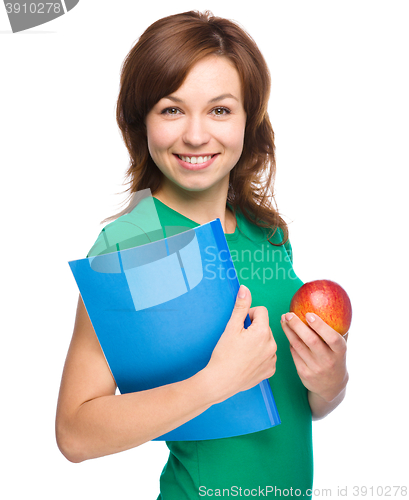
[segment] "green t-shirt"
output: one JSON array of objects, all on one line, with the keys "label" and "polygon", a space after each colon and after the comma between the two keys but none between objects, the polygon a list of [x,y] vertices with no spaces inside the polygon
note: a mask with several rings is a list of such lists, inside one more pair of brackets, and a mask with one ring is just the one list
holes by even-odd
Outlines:
[{"label": "green t-shirt", "polygon": [[[266,240],[267,232],[248,221],[243,215],[238,212],[236,232],[225,235],[240,284],[244,284],[250,289],[252,297],[251,307],[263,305],[268,309],[270,326],[277,344],[277,360],[276,371],[270,382],[282,424],[260,432],[241,436],[212,440],[197,441],[167,442],[170,454],[160,478],[160,493],[157,500],[189,500],[211,497],[249,497],[254,498],[295,497],[311,498],[313,474],[312,435],[311,414],[306,389],[300,381],[289,348],[289,344],[280,324],[281,315],[288,311],[292,296],[302,283],[293,271],[290,244],[274,246]],[[199,226],[195,222],[173,210],[155,198],[155,205],[161,225],[166,235],[166,229],[173,234]],[[131,212],[111,223],[109,228],[131,231],[133,213]],[[279,244],[282,233],[278,231],[271,240]],[[101,235],[92,249],[97,249]]]}]

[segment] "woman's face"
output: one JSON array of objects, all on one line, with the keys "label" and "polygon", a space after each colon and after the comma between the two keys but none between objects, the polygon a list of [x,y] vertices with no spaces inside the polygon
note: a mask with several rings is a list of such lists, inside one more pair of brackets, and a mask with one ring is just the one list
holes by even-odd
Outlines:
[{"label": "woman's face", "polygon": [[228,58],[212,55],[198,62],[190,71],[181,87],[171,94],[161,99],[152,109],[146,117],[147,136],[148,146],[152,159],[164,175],[161,192],[172,190],[180,195],[185,191],[205,191],[216,196],[220,194],[227,195],[229,174],[240,158],[243,148],[246,119],[243,103],[242,90],[238,72]]}]

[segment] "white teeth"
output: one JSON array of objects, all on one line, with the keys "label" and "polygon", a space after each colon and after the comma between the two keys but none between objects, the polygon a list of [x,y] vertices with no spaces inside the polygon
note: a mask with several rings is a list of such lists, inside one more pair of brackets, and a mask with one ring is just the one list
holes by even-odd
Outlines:
[{"label": "white teeth", "polygon": [[179,158],[183,159],[181,160],[192,164],[200,164],[210,160],[211,159],[211,155],[205,156],[193,157],[183,156],[179,155]]}]

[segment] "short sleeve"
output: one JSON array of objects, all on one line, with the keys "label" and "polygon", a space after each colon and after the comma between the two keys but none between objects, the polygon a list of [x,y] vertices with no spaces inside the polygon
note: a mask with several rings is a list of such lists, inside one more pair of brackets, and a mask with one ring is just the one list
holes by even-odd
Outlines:
[{"label": "short sleeve", "polygon": [[284,245],[285,248],[288,256],[290,260],[291,264],[293,264],[293,258],[292,247],[289,239],[287,239],[286,243]]},{"label": "short sleeve", "polygon": [[102,229],[96,241],[88,253],[87,257],[91,257],[127,249],[148,243],[152,241],[151,234],[148,234],[140,227],[130,222],[123,220],[118,220]]},{"label": "short sleeve", "polygon": [[[283,240],[284,240],[284,233],[282,229],[278,227],[276,232],[273,236],[270,242],[270,243],[278,245],[281,245]],[[289,238],[287,238],[287,240],[283,245],[284,247],[291,264],[293,264],[293,256],[292,247]]]}]

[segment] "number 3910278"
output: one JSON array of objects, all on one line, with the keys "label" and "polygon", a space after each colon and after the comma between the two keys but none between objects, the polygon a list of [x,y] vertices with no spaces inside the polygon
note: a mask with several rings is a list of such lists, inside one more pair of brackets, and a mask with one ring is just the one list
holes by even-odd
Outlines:
[{"label": "number 3910278", "polygon": [[58,14],[61,12],[61,3],[42,3],[40,2],[36,3],[32,2],[28,3],[11,2],[6,4],[6,10],[8,14],[14,13],[15,14],[25,14],[29,13],[34,14],[48,14],[51,12]]}]

